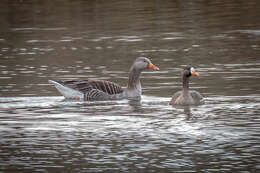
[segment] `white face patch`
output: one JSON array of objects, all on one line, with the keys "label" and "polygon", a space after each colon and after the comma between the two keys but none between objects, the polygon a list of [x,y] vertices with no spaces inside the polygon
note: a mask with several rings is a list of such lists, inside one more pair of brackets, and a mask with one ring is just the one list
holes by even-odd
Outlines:
[{"label": "white face patch", "polygon": [[194,71],[195,73],[195,70],[192,66],[190,69],[190,70],[191,75]]}]

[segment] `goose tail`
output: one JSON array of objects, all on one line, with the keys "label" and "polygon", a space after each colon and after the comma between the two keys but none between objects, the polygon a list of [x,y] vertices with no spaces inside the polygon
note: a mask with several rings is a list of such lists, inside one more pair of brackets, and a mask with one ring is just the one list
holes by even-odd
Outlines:
[{"label": "goose tail", "polygon": [[60,81],[52,80],[47,81],[51,84],[53,84],[56,88],[65,98],[70,99],[74,99],[79,100],[84,99],[84,93],[82,93],[82,92],[71,88],[65,85]]}]

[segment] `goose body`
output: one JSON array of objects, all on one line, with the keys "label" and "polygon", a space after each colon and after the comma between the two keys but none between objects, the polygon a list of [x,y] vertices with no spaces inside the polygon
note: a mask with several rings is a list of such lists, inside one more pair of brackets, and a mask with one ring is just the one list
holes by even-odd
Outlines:
[{"label": "goose body", "polygon": [[193,90],[189,90],[189,78],[192,76],[197,76],[199,75],[195,70],[194,68],[190,67],[186,68],[185,68],[183,72],[183,88],[182,90],[177,92],[173,95],[171,100],[170,103],[172,105],[196,105],[203,104],[204,102],[202,95],[198,92]]},{"label": "goose body", "polygon": [[66,81],[54,80],[49,80],[50,84],[51,82],[63,96],[68,99],[73,99],[96,100],[103,100],[116,99],[120,97],[121,94],[122,96],[123,91],[122,87],[114,83],[108,81],[98,80],[70,80]]},{"label": "goose body", "polygon": [[71,99],[75,99],[80,100],[78,99],[91,100],[103,100],[128,99],[140,99],[141,97],[142,91],[140,79],[141,72],[146,69],[160,70],[159,68],[152,64],[150,60],[144,57],[139,57],[141,58],[137,58],[130,69],[128,83],[127,87],[123,88],[117,84],[112,82],[101,80],[93,80],[89,79],[85,80],[70,80],[66,81],[56,80],[49,80],[49,83],[53,84],[62,95],[66,98]]}]

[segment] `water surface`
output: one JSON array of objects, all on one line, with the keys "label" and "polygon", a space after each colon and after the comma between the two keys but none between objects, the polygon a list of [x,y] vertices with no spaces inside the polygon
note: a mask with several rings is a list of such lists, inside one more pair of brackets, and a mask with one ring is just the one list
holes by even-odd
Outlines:
[{"label": "water surface", "polygon": [[[158,1],[111,1],[107,2],[91,1],[53,1],[6,1],[1,3],[0,58],[0,172],[168,172],[260,172],[260,121],[259,117],[260,97],[260,46],[259,2],[255,0],[226,2],[221,0],[216,2],[200,1],[166,1],[162,3]],[[153,63],[162,69],[158,72],[146,71],[142,74],[143,96],[140,103],[126,100],[116,101],[92,102],[69,101],[60,96],[56,89],[48,83],[48,79],[83,79],[90,78],[108,80],[126,86],[129,69],[134,59],[140,56],[150,57]],[[201,76],[191,79],[191,87],[205,96],[206,104],[195,107],[171,107],[168,103],[173,93],[181,89],[181,71],[186,64],[196,68]]]}]

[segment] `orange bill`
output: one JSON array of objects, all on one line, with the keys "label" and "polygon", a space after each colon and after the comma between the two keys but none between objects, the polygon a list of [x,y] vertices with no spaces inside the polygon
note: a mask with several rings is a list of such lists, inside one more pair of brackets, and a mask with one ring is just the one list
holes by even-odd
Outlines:
[{"label": "orange bill", "polygon": [[195,71],[193,71],[192,74],[192,76],[199,76],[199,73]]},{"label": "orange bill", "polygon": [[151,63],[149,63],[149,69],[158,70],[159,70],[159,68]]}]

